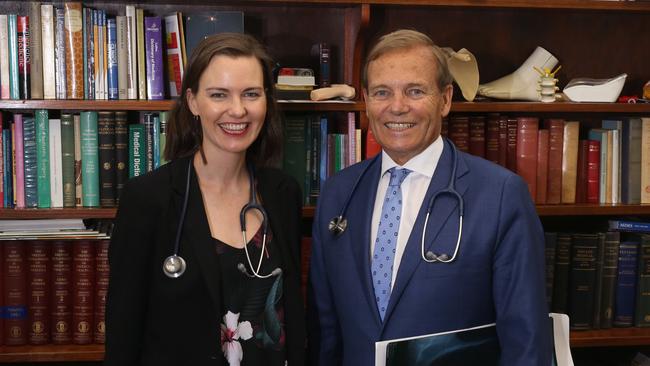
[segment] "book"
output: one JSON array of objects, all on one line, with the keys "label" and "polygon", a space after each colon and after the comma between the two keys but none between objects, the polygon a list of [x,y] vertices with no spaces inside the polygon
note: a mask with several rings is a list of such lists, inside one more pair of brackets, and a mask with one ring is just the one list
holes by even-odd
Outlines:
[{"label": "book", "polygon": [[145,17],[145,48],[146,52],[145,56],[146,72],[146,95],[148,100],[162,100],[165,96],[165,87],[163,77],[164,71],[163,62],[162,25],[162,21],[160,17]]},{"label": "book", "polygon": [[44,54],[42,35],[42,23],[41,6],[40,2],[30,2],[29,23],[29,48],[30,70],[31,74],[30,83],[31,99],[44,99],[44,81],[43,58]]},{"label": "book", "polygon": [[131,178],[142,175],[146,173],[145,137],[145,126],[142,124],[132,124],[128,126],[129,132],[129,178]]},{"label": "book", "polygon": [[555,265],[553,289],[552,304],[551,311],[558,313],[568,313],[569,273],[570,269],[571,247],[572,235],[567,233],[558,233],[557,235]]},{"label": "book", "polygon": [[74,119],[72,114],[66,113],[61,113],[61,168],[62,176],[63,198],[63,207],[75,207],[76,204],[75,199],[76,190],[75,183],[75,155],[74,128]]},{"label": "book", "polygon": [[587,185],[586,190],[587,192],[586,197],[587,203],[599,203],[600,193],[600,186],[599,182],[600,176],[600,141],[592,140],[587,140],[588,147],[587,158]]},{"label": "book", "polygon": [[116,36],[118,83],[118,99],[123,100],[128,98],[127,90],[129,85],[128,80],[127,68],[129,67],[127,55],[129,51],[127,29],[128,19],[124,16],[116,16]]},{"label": "book", "polygon": [[138,99],[138,85],[137,64],[138,60],[137,49],[137,13],[134,5],[126,5],[126,13],[125,11],[126,19],[126,37],[127,53],[126,51],[127,61],[126,73],[127,81],[127,99]]},{"label": "book", "polygon": [[[136,27],[135,31],[136,37],[137,65],[138,93],[138,99],[144,100],[149,99],[150,89],[148,85],[148,80],[146,66],[149,56],[146,50],[149,46],[149,40],[147,40],[147,28],[146,19],[144,16],[144,10],[140,8],[135,8],[136,23]],[[162,69],[162,63],[161,61],[159,68]]]},{"label": "book", "polygon": [[640,203],[645,204],[650,203],[650,117],[643,117],[642,119],[641,132],[641,180]]},{"label": "book", "polygon": [[107,21],[107,45],[108,49],[107,60],[107,77],[108,99],[111,100],[115,100],[119,99],[118,71],[117,36],[117,27],[115,18],[109,18]]},{"label": "book", "polygon": [[50,179],[50,185],[51,207],[55,208],[59,208],[63,207],[63,183],[62,160],[61,119],[49,119],[49,145]]},{"label": "book", "polygon": [[485,116],[471,116],[469,119],[469,153],[473,155],[485,158],[486,141],[485,130]]},{"label": "book", "polygon": [[485,159],[491,161],[499,165],[499,152],[500,154],[499,145],[500,134],[499,127],[499,114],[490,114],[487,119],[486,125],[485,152]]},{"label": "book", "polygon": [[97,112],[87,111],[89,112],[81,112],[80,125],[81,147],[81,155],[82,195],[82,203],[83,207],[99,207],[99,183],[98,142],[98,117]]},{"label": "book", "polygon": [[51,329],[51,338],[53,344],[69,344],[72,340],[72,242],[63,240],[54,240],[49,244],[52,248],[51,267],[51,296],[52,300]]},{"label": "book", "polygon": [[38,208],[51,208],[50,160],[49,139],[49,121],[48,110],[43,109],[35,111],[36,154],[37,172]]},{"label": "book", "polygon": [[73,344],[89,344],[93,342],[93,336],[95,288],[95,247],[93,242],[89,240],[75,240],[72,245],[72,334],[72,340]]},{"label": "book", "polygon": [[619,232],[610,231],[605,233],[602,276],[601,302],[600,309],[600,328],[605,329],[612,327],[616,284],[618,273],[618,263],[620,236]]},{"label": "book", "polygon": [[31,99],[31,67],[30,38],[30,20],[28,16],[17,16],[17,35],[18,65],[19,87],[19,99]]},{"label": "book", "polygon": [[20,241],[4,241],[2,244],[4,258],[2,278],[4,282],[3,287],[4,291],[3,295],[4,317],[4,345],[23,345],[27,344],[28,327],[27,308],[27,274],[26,245]]},{"label": "book", "polygon": [[95,288],[94,313],[94,325],[93,329],[94,339],[94,343],[99,344],[105,344],[105,322],[106,298],[108,290],[109,274],[109,267],[108,256],[109,240],[97,240],[95,243]]},{"label": "book", "polygon": [[331,85],[330,68],[331,49],[328,43],[323,42],[313,45],[311,51],[312,55],[317,57],[319,66],[318,70],[319,70],[318,86],[321,88],[329,87]]},{"label": "book", "polygon": [[115,114],[115,196],[118,202],[122,191],[129,177],[129,172],[128,168],[129,160],[129,144],[127,111],[116,111]]},{"label": "book", "polygon": [[51,248],[50,243],[39,240],[26,241],[27,274],[28,324],[29,333],[28,336],[28,343],[33,345],[50,344],[50,328],[51,310],[50,305],[51,299],[50,292]]},{"label": "book", "polygon": [[56,99],[56,69],[55,56],[56,52],[55,43],[55,22],[56,24],[54,8],[52,4],[42,4],[40,9],[41,13],[41,34],[43,69],[43,99]]},{"label": "book", "polygon": [[83,185],[82,182],[81,163],[82,159],[81,154],[81,137],[80,118],[80,114],[73,114],[74,138],[74,165],[75,187],[75,206],[78,207],[82,206]]},{"label": "book", "polygon": [[558,204],[562,202],[562,171],[564,127],[565,121],[561,119],[551,119],[546,121],[549,132],[549,143],[548,166],[547,197],[546,203],[550,204]]},{"label": "book", "polygon": [[495,324],[486,324],[481,326],[405,338],[381,341],[375,343],[375,366],[401,366],[405,365],[414,366],[471,365],[499,365],[500,349]]},{"label": "book", "polygon": [[642,158],[641,153],[642,125],[642,120],[639,118],[631,118],[622,124],[621,139],[621,145],[622,149],[621,156],[621,202],[627,204],[639,204],[641,201],[641,162]]},{"label": "book", "polygon": [[619,246],[618,273],[615,292],[615,301],[613,323],[613,327],[630,327],[633,325],[636,300],[637,263],[639,244],[638,240],[633,239],[629,240],[621,241]]},{"label": "book", "polygon": [[115,113],[110,111],[101,111],[97,113],[98,119],[98,144],[99,150],[98,154],[99,164],[99,195],[101,207],[114,207],[116,202],[115,197],[115,175],[116,171],[115,166]]},{"label": "book", "polygon": [[16,208],[25,208],[25,187],[24,172],[25,174],[24,165],[24,139],[23,135],[24,131],[23,122],[23,115],[16,113],[14,116],[14,153],[15,175],[15,192]]},{"label": "book", "polygon": [[591,329],[593,325],[593,321],[596,278],[596,265],[600,242],[598,234],[573,234],[571,247],[571,251],[569,281],[569,311],[570,325],[571,329],[582,330]]},{"label": "book", "polygon": [[539,130],[539,122],[537,118],[531,117],[519,117],[517,120],[517,142],[516,152],[517,156],[516,171],[525,181],[527,184],[529,192],[534,201],[537,196],[536,176],[537,170],[538,128]]},{"label": "book", "polygon": [[638,268],[637,273],[638,277],[637,281],[635,314],[634,319],[634,326],[639,327],[650,327],[650,235],[646,234],[643,234],[638,237],[640,237],[640,241],[638,257]]},{"label": "book", "polygon": [[650,233],[650,223],[646,222],[642,222],[626,220],[608,220],[609,230],[614,231],[628,232],[645,233]]},{"label": "book", "polygon": [[10,74],[9,70],[10,66],[9,49],[8,20],[8,16],[5,14],[0,14],[0,99],[10,99]]},{"label": "book", "polygon": [[181,87],[185,65],[182,53],[183,53],[182,49],[183,44],[181,42],[182,37],[180,29],[182,26],[182,17],[181,13],[176,12],[165,17],[166,44],[167,66],[167,79],[169,82],[169,95],[172,97],[176,97],[181,95]]},{"label": "book", "polygon": [[564,126],[562,168],[562,197],[561,202],[564,204],[568,204],[575,203],[576,197],[577,167],[578,148],[579,126],[579,122],[575,121],[567,121]]},{"label": "book", "polygon": [[37,182],[38,178],[37,163],[37,149],[36,140],[35,119],[32,117],[26,117],[23,121],[23,144],[24,176],[25,206],[28,208],[34,208],[38,207],[38,193]]},{"label": "book", "polygon": [[549,140],[549,130],[545,129],[539,129],[538,132],[537,161],[536,182],[536,191],[535,204],[545,204],[547,200],[548,170]]},{"label": "book", "polygon": [[66,99],[67,92],[66,63],[66,40],[64,28],[65,18],[65,12],[63,8],[58,7],[54,9],[55,15],[55,49],[54,53],[55,59],[55,71],[56,93],[56,99]]},{"label": "book", "polygon": [[64,22],[65,32],[65,40],[66,44],[65,51],[65,57],[66,73],[64,73],[66,80],[66,99],[84,99],[84,79],[83,56],[83,31],[82,6],[80,2],[64,2],[65,15]]}]

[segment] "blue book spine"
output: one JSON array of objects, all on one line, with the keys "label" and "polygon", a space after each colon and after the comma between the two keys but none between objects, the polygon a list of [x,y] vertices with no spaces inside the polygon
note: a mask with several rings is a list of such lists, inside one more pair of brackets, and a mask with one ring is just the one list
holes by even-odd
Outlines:
[{"label": "blue book spine", "polygon": [[150,100],[163,100],[165,95],[164,90],[165,86],[163,76],[164,71],[162,54],[163,50],[162,37],[162,22],[160,17],[145,17],[145,50],[147,89],[147,98]]},{"label": "blue book spine", "polygon": [[111,18],[107,20],[107,32],[108,54],[107,67],[108,65],[108,72],[107,76],[108,80],[108,100],[115,100],[119,99],[118,80],[117,48],[117,36],[116,19]]},{"label": "blue book spine", "polygon": [[636,296],[637,262],[639,241],[622,241],[619,248],[618,273],[615,291],[616,292],[613,323],[614,327],[629,327],[633,325],[634,319]]},{"label": "blue book spine", "polygon": [[322,116],[320,123],[320,158],[319,169],[320,187],[322,188],[327,177],[328,167],[328,136],[327,138],[328,130],[328,120],[326,116]]},{"label": "blue book spine", "polygon": [[153,143],[153,169],[157,169],[160,165],[160,153],[161,155],[160,147],[160,120],[159,116],[153,116],[153,129],[152,133]]},{"label": "blue book spine", "polygon": [[25,204],[26,208],[36,208],[38,204],[37,175],[37,152],[36,139],[35,122],[34,118],[29,117],[24,119],[23,124],[23,136],[24,164]]},{"label": "blue book spine", "polygon": [[635,232],[640,233],[650,233],[650,223],[644,222],[629,221],[619,220],[609,220],[609,229],[613,231]]},{"label": "blue book spine", "polygon": [[11,129],[3,129],[2,132],[3,154],[4,174],[3,173],[4,185],[4,207],[9,208],[14,208],[13,193],[13,174],[12,151],[12,144]]}]

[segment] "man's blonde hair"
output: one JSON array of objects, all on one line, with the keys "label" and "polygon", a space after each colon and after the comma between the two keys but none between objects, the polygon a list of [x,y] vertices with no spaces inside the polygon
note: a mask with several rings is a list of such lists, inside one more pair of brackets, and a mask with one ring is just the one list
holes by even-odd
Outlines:
[{"label": "man's blonde hair", "polygon": [[420,32],[413,30],[401,29],[385,35],[381,37],[368,54],[362,72],[362,87],[368,89],[368,67],[371,62],[388,53],[397,50],[403,50],[421,46],[430,48],[436,62],[437,70],[437,86],[441,92],[445,87],[453,82],[453,78],[449,70],[446,57],[441,49],[426,35]]}]

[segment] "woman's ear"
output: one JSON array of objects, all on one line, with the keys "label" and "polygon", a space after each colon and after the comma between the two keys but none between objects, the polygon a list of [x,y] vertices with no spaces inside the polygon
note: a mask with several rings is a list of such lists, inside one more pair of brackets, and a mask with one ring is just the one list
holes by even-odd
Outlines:
[{"label": "woman's ear", "polygon": [[186,91],[186,101],[191,112],[194,116],[198,116],[198,108],[196,104],[196,96],[195,96],[190,88],[189,87]]}]

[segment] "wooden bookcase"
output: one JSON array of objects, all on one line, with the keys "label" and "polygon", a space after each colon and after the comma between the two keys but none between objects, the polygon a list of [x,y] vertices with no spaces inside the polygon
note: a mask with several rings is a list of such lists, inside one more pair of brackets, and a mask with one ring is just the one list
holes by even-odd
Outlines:
[{"label": "wooden bookcase", "polygon": [[[310,52],[311,44],[324,41],[332,45],[331,81],[354,85],[359,92],[361,66],[366,48],[380,35],[399,28],[413,28],[428,34],[437,44],[455,49],[468,48],[477,58],[482,82],[490,81],[514,71],[538,45],[547,49],[559,59],[562,69],[557,76],[561,87],[573,77],[608,78],[624,72],[629,75],[622,95],[639,95],[643,84],[650,79],[648,40],[650,36],[650,2],[579,0],[263,0],[246,1],[228,0],[217,3],[205,0],[157,0],[138,3],[97,0],[82,2],[87,6],[106,10],[109,15],[124,15],[124,6],[128,3],[144,9],[148,15],[164,15],[177,11],[189,14],[212,10],[242,10],[245,15],[245,28],[264,42],[278,62],[285,66],[317,66]],[[567,118],[594,123],[610,116],[650,116],[650,104],[581,103],[481,102],[464,102],[456,96],[451,113],[497,113]],[[41,109],[74,111],[85,110],[168,110],[174,101],[14,100],[0,100],[0,111],[27,111]],[[578,205],[541,205],[536,208],[543,222],[563,220],[583,225],[612,216],[640,216],[650,218],[650,205]],[[0,363],[83,361],[102,361],[104,346],[48,346],[0,347]],[[571,332],[571,345],[578,347],[650,346],[650,329],[614,328],[614,329]],[[114,218],[116,209],[0,209],[0,219],[71,218]],[[307,112],[357,112],[360,128],[367,129],[363,102],[359,99],[351,103],[281,103],[281,110]],[[29,4],[21,1],[7,1],[0,4],[0,13],[28,14]],[[309,223],[314,214],[314,207],[304,207],[305,222]]]}]

